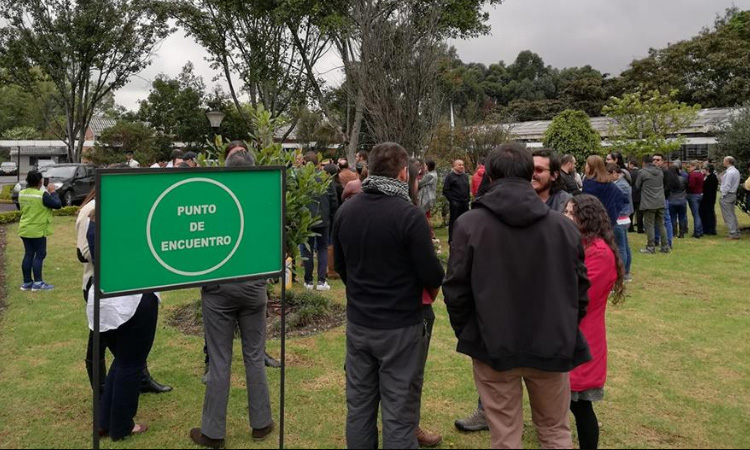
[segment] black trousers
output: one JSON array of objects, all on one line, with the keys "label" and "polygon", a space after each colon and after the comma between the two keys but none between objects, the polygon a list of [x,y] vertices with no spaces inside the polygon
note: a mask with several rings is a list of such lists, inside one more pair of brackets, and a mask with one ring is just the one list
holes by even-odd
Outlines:
[{"label": "black trousers", "polygon": [[455,221],[463,214],[469,210],[469,202],[456,202],[450,201],[449,236],[449,242],[452,242],[452,237]]},{"label": "black trousers", "polygon": [[141,382],[147,358],[154,340],[158,316],[158,299],[155,294],[143,294],[139,305],[133,317],[118,328],[101,334],[106,339],[114,356],[114,360],[106,379],[104,394],[101,400],[101,414],[100,427],[108,431],[112,440],[118,440],[130,435],[134,426],[134,420],[138,407]]}]

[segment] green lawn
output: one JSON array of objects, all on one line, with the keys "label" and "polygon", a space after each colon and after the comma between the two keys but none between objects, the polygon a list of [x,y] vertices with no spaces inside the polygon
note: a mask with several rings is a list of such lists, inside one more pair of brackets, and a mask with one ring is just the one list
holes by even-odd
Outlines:
[{"label": "green lawn", "polygon": [[[602,426],[601,447],[635,448],[750,447],[750,306],[746,264],[750,250],[750,238],[735,243],[721,238],[676,240],[673,255],[641,256],[636,250],[645,244],[642,236],[631,235],[635,258],[627,302],[619,307],[610,307],[608,314],[610,361],[606,400],[596,406]],[[8,246],[2,251],[7,270],[8,295],[0,332],[0,448],[76,448],[90,446],[90,392],[84,366],[87,329],[80,283],[81,268],[76,258],[73,218],[57,217],[46,266],[45,280],[57,286],[56,291],[40,293],[20,292],[22,247],[15,225],[8,228]],[[172,394],[142,396],[137,419],[152,426],[148,433],[114,444],[108,440],[101,441],[104,448],[194,448],[186,433],[200,422],[204,388],[200,381],[203,365],[203,338],[186,336],[165,324],[169,312],[199,296],[197,289],[165,293],[155,345],[149,360],[151,371],[158,380],[176,386]],[[339,448],[345,446],[344,327],[320,335],[288,341],[287,414],[286,445],[291,448]],[[449,326],[443,302],[436,305],[437,321],[427,370],[423,404],[423,427],[444,434],[443,448],[488,448],[489,433],[461,434],[453,429],[453,420],[472,412],[477,403],[469,359],[455,352],[455,339]],[[226,444],[233,448],[270,448],[278,445],[275,438],[259,445],[251,441],[246,414],[243,367],[236,343]],[[274,410],[278,416],[279,371],[268,370]],[[537,446],[527,409],[526,446]],[[343,303],[343,287],[336,282],[330,297]],[[269,353],[279,355],[279,341],[269,341]],[[742,217],[742,226],[750,226],[749,217]]]}]

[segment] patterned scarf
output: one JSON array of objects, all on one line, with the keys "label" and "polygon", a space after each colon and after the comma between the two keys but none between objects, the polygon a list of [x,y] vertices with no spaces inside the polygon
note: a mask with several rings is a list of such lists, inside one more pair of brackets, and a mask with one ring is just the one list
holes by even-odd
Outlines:
[{"label": "patterned scarf", "polygon": [[366,193],[378,193],[389,196],[400,197],[411,203],[412,201],[409,194],[408,184],[399,180],[387,177],[371,175],[362,182],[362,190]]}]

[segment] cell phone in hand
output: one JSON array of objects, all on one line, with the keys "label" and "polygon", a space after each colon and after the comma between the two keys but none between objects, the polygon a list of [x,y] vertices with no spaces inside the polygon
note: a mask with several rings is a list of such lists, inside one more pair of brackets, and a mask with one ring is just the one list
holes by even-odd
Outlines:
[{"label": "cell phone in hand", "polygon": [[49,184],[50,179],[46,177],[44,178],[43,179],[43,184],[46,188]]}]

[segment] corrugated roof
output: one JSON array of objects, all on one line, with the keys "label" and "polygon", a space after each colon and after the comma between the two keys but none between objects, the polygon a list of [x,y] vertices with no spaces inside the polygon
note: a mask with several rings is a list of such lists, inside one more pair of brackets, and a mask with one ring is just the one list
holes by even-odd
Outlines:
[{"label": "corrugated roof", "polygon": [[[729,108],[700,109],[697,119],[688,128],[681,130],[680,134],[686,135],[701,134],[715,134],[723,123],[726,123],[734,113],[735,109]],[[487,125],[488,128],[499,127],[503,127],[511,130],[512,134],[519,140],[523,141],[540,140],[544,139],[544,134],[552,121],[530,121],[507,124]],[[609,123],[613,120],[606,117],[596,117],[590,119],[591,124],[593,129],[599,133],[603,138],[609,137]]]},{"label": "corrugated roof", "polygon": [[94,116],[91,120],[89,127],[92,131],[95,138],[100,137],[103,131],[116,125],[117,120],[102,117],[98,117]]}]

